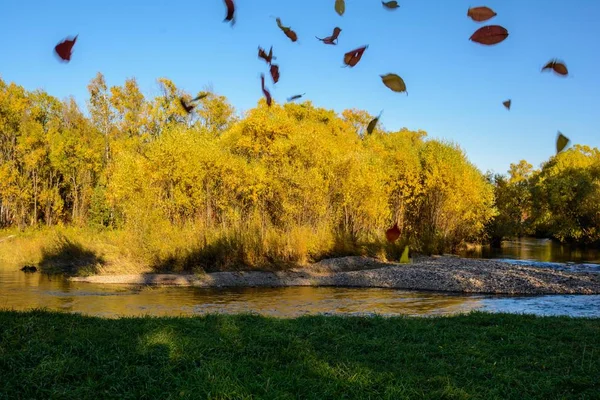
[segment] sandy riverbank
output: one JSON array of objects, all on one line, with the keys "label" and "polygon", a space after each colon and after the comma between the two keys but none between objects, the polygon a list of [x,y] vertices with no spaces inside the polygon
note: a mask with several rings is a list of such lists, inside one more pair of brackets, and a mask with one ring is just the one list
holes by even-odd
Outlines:
[{"label": "sandy riverbank", "polygon": [[244,287],[321,286],[360,287],[371,287],[476,293],[517,294],[600,294],[600,274],[580,272],[569,272],[540,267],[515,265],[493,260],[467,259],[452,257],[419,257],[409,264],[384,263],[368,257],[345,257],[325,260],[307,267],[277,272],[247,271],[241,272],[218,272],[199,275],[167,274],[105,275],[70,278],[78,282],[111,284],[166,285],[204,287]]}]

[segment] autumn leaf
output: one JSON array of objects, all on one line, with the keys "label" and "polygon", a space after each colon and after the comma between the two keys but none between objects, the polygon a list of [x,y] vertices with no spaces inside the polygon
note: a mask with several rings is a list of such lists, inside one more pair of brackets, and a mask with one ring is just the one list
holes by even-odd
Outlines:
[{"label": "autumn leaf", "polygon": [[570,140],[559,131],[557,134],[556,145],[556,154],[557,154],[564,150],[565,147],[569,144]]},{"label": "autumn leaf", "polygon": [[191,100],[191,102],[194,102],[202,99],[208,96],[210,94],[206,92],[204,92],[198,95],[198,96]]},{"label": "autumn leaf", "polygon": [[381,79],[385,86],[396,92],[407,92],[405,83],[401,77],[396,74],[389,73],[384,75],[380,75]]},{"label": "autumn leaf", "polygon": [[548,70],[552,70],[557,74],[561,75],[562,76],[566,76],[568,75],[568,71],[566,66],[563,62],[556,59],[549,61],[542,69],[542,71]]},{"label": "autumn leaf", "polygon": [[272,103],[272,100],[270,92],[265,88],[265,78],[264,74],[261,74],[261,87],[264,95],[266,99],[267,105],[270,107]]},{"label": "autumn leaf", "polygon": [[368,126],[367,127],[367,132],[368,134],[372,134],[382,114],[383,110],[382,110],[378,116],[369,122]]},{"label": "autumn leaf", "polygon": [[400,259],[400,263],[405,264],[410,262],[409,257],[409,247],[407,244],[404,249]]},{"label": "autumn leaf", "polygon": [[273,59],[276,59],[276,57],[273,57],[273,49],[272,45],[271,47],[268,54],[266,53],[264,49],[262,49],[259,45],[258,50],[258,57],[264,59],[269,65],[271,64]]},{"label": "autumn leaf", "polygon": [[278,65],[274,64],[272,64],[270,68],[270,73],[272,77],[274,83],[275,85],[278,81],[280,76],[279,72],[279,68]]},{"label": "autumn leaf", "polygon": [[299,99],[306,94],[304,93],[302,94],[298,94],[290,97],[286,100],[289,102]]},{"label": "autumn leaf", "polygon": [[341,16],[344,14],[345,10],[345,0],[336,0],[335,3],[334,8],[337,13]]},{"label": "autumn leaf", "polygon": [[400,231],[397,223],[395,223],[393,227],[385,231],[386,239],[390,242],[395,242],[400,236]]},{"label": "autumn leaf", "polygon": [[78,35],[77,35],[72,39],[66,39],[62,42],[56,45],[54,49],[57,55],[64,61],[69,62],[71,58],[72,53],[72,49],[76,42]]},{"label": "autumn leaf", "polygon": [[497,25],[489,25],[480,28],[476,31],[473,34],[470,38],[470,40],[484,45],[494,45],[499,43],[505,40],[509,35],[508,31],[504,27]]},{"label": "autumn leaf", "polygon": [[276,18],[277,25],[292,42],[296,42],[297,40],[297,34],[289,27],[283,26],[281,22],[280,18]]},{"label": "autumn leaf", "polygon": [[324,38],[320,38],[315,36],[318,40],[323,41],[325,44],[336,45],[335,41],[337,40],[340,33],[341,32],[341,28],[337,27],[335,27],[333,31],[332,35]]},{"label": "autumn leaf", "polygon": [[400,7],[397,1],[393,0],[394,1],[390,1],[386,2],[382,1],[382,5],[386,8],[390,10],[392,10]]},{"label": "autumn leaf", "polygon": [[195,106],[187,104],[183,97],[180,97],[179,100],[180,104],[188,114],[191,113],[191,112]]},{"label": "autumn leaf", "polygon": [[484,6],[479,7],[473,7],[468,9],[467,15],[473,20],[477,22],[484,22],[494,17],[498,14],[488,7]]},{"label": "autumn leaf", "polygon": [[230,21],[233,26],[235,23],[235,15],[234,17],[235,9],[234,0],[224,0],[227,9],[227,13],[225,18],[223,22]]},{"label": "autumn leaf", "polygon": [[511,106],[511,101],[510,99],[505,101],[502,103],[509,111]]},{"label": "autumn leaf", "polygon": [[364,52],[368,47],[368,45],[367,45],[345,53],[344,58],[344,64],[346,64],[346,66],[353,67],[360,61]]}]

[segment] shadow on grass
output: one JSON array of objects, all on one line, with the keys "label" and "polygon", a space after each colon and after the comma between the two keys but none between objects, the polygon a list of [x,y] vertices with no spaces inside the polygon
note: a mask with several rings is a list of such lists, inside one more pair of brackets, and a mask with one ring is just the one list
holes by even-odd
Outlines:
[{"label": "shadow on grass", "polygon": [[0,367],[3,377],[0,394],[18,393],[24,398],[228,398],[232,399],[269,398],[335,399],[390,398],[437,398],[454,399],[499,398],[505,399],[596,398],[600,385],[597,379],[600,365],[594,357],[600,347],[599,320],[475,313],[470,315],[447,318],[379,318],[305,317],[294,319],[278,319],[245,315],[190,318],[127,318],[112,320],[38,311],[28,312],[0,312],[0,333],[4,334]]},{"label": "shadow on grass", "polygon": [[51,274],[59,274],[85,276],[97,273],[99,267],[105,264],[105,260],[100,256],[91,250],[87,249],[79,243],[73,241],[68,238],[61,236],[52,246],[42,249],[42,258],[39,264],[39,268],[42,273]]}]

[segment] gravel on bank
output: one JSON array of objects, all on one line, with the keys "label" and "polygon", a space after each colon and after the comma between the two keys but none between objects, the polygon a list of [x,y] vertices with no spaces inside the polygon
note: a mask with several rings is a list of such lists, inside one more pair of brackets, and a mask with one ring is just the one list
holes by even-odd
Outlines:
[{"label": "gravel on bank", "polygon": [[217,272],[198,275],[182,274],[99,275],[84,277],[73,277],[71,281],[92,283],[113,284],[161,285],[206,287],[263,287],[308,286],[369,287],[491,294],[600,294],[600,274],[589,272],[575,272],[563,271],[550,268],[511,264],[499,261],[483,259],[467,259],[455,257],[417,257],[409,264],[402,264],[380,261],[367,257],[346,257],[324,260],[306,267],[274,272],[253,271],[233,272]]}]

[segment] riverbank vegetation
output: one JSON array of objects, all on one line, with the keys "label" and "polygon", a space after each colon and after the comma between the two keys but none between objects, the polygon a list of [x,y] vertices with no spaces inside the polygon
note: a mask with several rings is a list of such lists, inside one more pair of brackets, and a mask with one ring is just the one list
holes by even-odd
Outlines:
[{"label": "riverbank vegetation", "polygon": [[[100,73],[88,85],[87,115],[72,99],[61,101],[40,90],[30,92],[15,84],[0,81],[0,229],[0,262],[40,264],[44,270],[83,274],[100,272],[225,270],[239,268],[282,268],[339,255],[364,255],[397,260],[406,243],[415,251],[428,254],[454,251],[466,243],[531,232],[550,234],[561,240],[593,241],[598,235],[598,150],[578,147],[552,158],[540,172],[525,171],[525,185],[517,177],[485,176],[469,160],[457,144],[428,138],[424,131],[387,131],[379,124],[370,135],[365,130],[373,116],[362,110],[345,110],[339,114],[307,102],[267,105],[262,98],[255,108],[239,115],[224,97],[207,90],[192,114],[187,114],[178,100],[193,97],[165,78],[158,79],[161,95],[147,99],[132,78],[120,86],[109,87]],[[397,222],[401,232],[399,243],[389,245],[383,232]]]},{"label": "riverbank vegetation", "polygon": [[538,169],[534,169],[532,165],[523,160],[517,164],[512,164],[508,176],[498,175],[493,176],[495,188],[495,205],[498,210],[498,215],[488,226],[490,237],[497,241],[502,238],[528,235],[553,238],[562,242],[600,246],[600,150],[586,146],[576,145],[574,147],[553,157]]},{"label": "riverbank vegetation", "polygon": [[63,313],[0,311],[0,397],[87,399],[92,398],[283,398],[323,399],[356,398],[540,399],[559,398],[595,398],[600,391],[600,364],[597,356],[600,351],[600,320],[482,313],[449,317],[416,318],[348,317],[304,317],[296,319],[279,319],[245,315],[184,318],[141,318],[103,319]]}]

